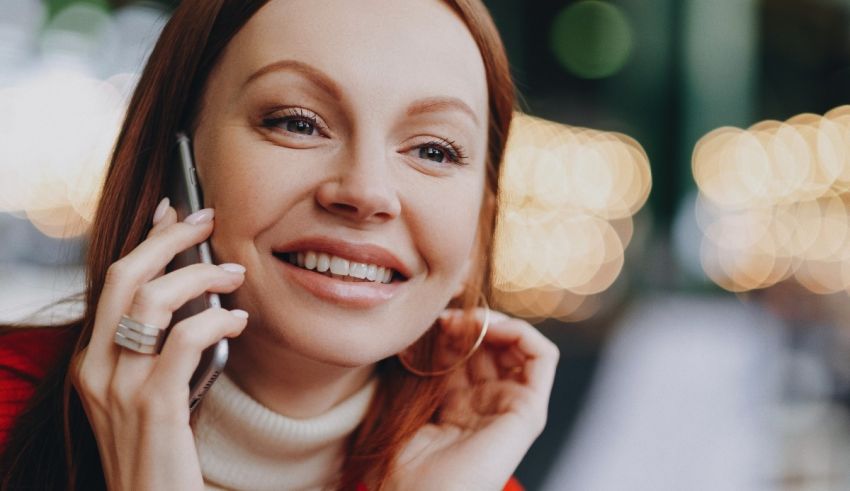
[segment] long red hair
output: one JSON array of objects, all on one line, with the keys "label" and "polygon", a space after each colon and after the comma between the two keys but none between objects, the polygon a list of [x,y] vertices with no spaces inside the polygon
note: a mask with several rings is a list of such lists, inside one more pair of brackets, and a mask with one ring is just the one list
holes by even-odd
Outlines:
[{"label": "long red hair", "polygon": [[[172,161],[174,134],[195,120],[206,81],[227,43],[268,0],[183,0],[166,25],[146,65],[130,104],[111,160],[93,226],[88,251],[84,317],[60,328],[76,341],[60,355],[54,368],[49,371],[10,434],[0,462],[3,489],[101,489],[105,487],[94,437],[76,393],[71,386],[68,368],[71,358],[90,342],[97,303],[104,285],[108,267],[136,247],[145,238],[150,226],[149,218],[166,189],[167,170]],[[403,444],[434,415],[444,394],[444,377],[420,377],[407,372],[394,357],[379,362],[377,370],[382,381],[363,422],[351,437],[337,488],[354,490],[359,483],[368,483],[371,489],[381,489]],[[489,13],[480,0],[444,0],[466,24],[477,44],[485,65],[489,96],[488,150],[485,195],[478,232],[479,261],[458,305],[470,310],[478,301],[480,292],[488,293],[491,249],[497,211],[496,199],[499,169],[514,106],[514,90],[505,51]],[[20,327],[2,329],[6,334]]]}]

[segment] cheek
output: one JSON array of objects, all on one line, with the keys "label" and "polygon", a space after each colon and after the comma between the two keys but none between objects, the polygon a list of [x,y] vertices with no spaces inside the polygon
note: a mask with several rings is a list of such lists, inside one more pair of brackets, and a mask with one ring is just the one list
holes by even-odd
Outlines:
[{"label": "cheek", "polygon": [[245,254],[237,250],[252,243],[265,230],[271,227],[307,193],[312,185],[298,169],[304,166],[284,165],[297,157],[286,151],[267,145],[258,145],[254,139],[230,128],[223,128],[211,132],[204,145],[196,145],[200,177],[203,184],[206,205],[216,209],[216,224],[213,236],[213,245],[219,257],[237,259],[233,254]]},{"label": "cheek", "polygon": [[416,209],[410,214],[418,217],[414,220],[417,233],[415,239],[420,252],[427,263],[430,275],[445,276],[453,281],[462,273],[461,269],[471,255],[477,230],[483,191],[483,187],[473,181],[464,185],[438,186],[425,193],[416,194]]}]

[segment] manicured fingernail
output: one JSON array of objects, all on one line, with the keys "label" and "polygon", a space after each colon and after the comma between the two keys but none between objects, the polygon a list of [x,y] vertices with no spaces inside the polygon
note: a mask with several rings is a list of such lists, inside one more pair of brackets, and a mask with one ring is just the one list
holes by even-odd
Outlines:
[{"label": "manicured fingernail", "polygon": [[168,197],[164,197],[159,203],[155,210],[152,221],[154,225],[158,224],[164,217],[169,206],[170,202]]},{"label": "manicured fingernail", "polygon": [[213,219],[214,213],[213,209],[207,208],[198,211],[190,215],[184,219],[184,222],[193,225],[198,225],[210,222]]},{"label": "manicured fingernail", "polygon": [[246,272],[246,268],[240,264],[232,263],[224,263],[217,265],[221,268],[228,272],[244,274]]},{"label": "manicured fingernail", "polygon": [[247,319],[249,316],[248,312],[245,311],[240,309],[235,309],[230,311],[230,313],[236,317],[243,319]]}]

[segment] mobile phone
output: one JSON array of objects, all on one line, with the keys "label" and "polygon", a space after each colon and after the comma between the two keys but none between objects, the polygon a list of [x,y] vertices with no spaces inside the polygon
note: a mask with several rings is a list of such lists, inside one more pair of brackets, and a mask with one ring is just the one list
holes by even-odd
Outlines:
[{"label": "mobile phone", "polygon": [[[190,139],[186,133],[180,131],[177,135],[178,159],[180,165],[171,167],[167,177],[169,185],[168,195],[177,213],[178,220],[182,220],[187,216],[203,208],[202,193],[193,160]],[[222,339],[216,344],[206,349],[203,353],[199,364],[190,381],[189,407],[191,412],[197,406],[223,370],[228,358],[228,339]],[[208,292],[184,304],[174,314],[171,325],[209,308],[218,308],[222,306],[218,294]],[[200,262],[214,264],[209,242],[205,241],[178,254],[168,267],[169,271]]]}]

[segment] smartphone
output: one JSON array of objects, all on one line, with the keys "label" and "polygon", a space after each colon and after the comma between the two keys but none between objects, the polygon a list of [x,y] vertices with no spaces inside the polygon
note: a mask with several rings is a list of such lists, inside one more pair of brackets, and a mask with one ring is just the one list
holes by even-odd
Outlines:
[{"label": "smartphone", "polygon": [[[169,183],[168,196],[177,213],[178,220],[182,220],[189,215],[203,208],[203,197],[193,160],[190,139],[186,133],[180,132],[177,136],[178,157],[179,165],[170,167],[167,183]],[[203,352],[200,363],[190,381],[189,407],[191,412],[197,406],[223,370],[228,358],[228,339],[223,339]],[[168,267],[168,271],[177,269],[200,262],[214,264],[209,242],[205,241],[178,254]],[[208,292],[184,304],[174,314],[171,325],[209,308],[218,308],[222,306],[218,294]]]}]

